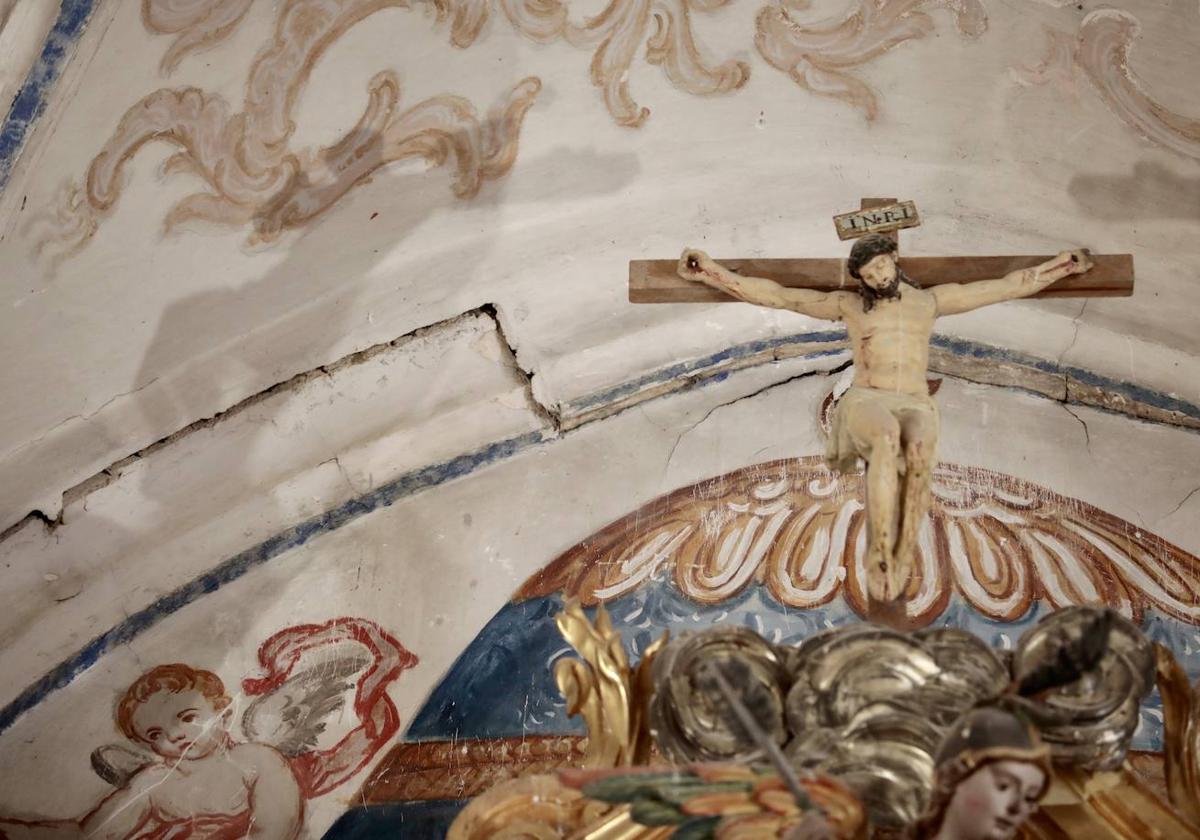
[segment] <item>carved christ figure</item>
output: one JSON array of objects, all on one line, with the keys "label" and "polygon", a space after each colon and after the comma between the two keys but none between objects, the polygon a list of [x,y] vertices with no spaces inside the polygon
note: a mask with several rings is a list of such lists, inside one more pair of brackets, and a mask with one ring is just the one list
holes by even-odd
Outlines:
[{"label": "carved christ figure", "polygon": [[868,595],[881,605],[900,601],[908,584],[921,520],[928,509],[939,428],[938,408],[928,392],[927,371],[930,338],[937,318],[1036,293],[1060,279],[1087,271],[1093,265],[1087,250],[1065,251],[1048,262],[992,280],[942,284],[924,291],[899,269],[896,241],[877,233],[857,239],[847,262],[847,272],[860,283],[858,291],[822,291],[786,287],[767,279],[737,275],[718,264],[701,251],[685,250],[676,269],[683,279],[704,283],[747,303],[789,310],[820,319],[845,322],[855,367],[853,385],[838,402],[826,455],[831,468],[841,471],[855,470],[859,457],[866,462],[867,554]]}]

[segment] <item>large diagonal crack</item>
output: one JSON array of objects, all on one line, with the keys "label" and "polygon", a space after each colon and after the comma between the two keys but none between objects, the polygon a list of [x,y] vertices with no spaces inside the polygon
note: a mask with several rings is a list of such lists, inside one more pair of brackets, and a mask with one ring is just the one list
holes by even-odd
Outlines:
[{"label": "large diagonal crack", "polygon": [[1200,492],[1200,486],[1198,486],[1185,495],[1181,500],[1166,516],[1170,516],[1176,513],[1198,492]]},{"label": "large diagonal crack", "polygon": [[[49,532],[63,523],[63,510],[118,479],[125,467],[189,435],[233,418],[256,404],[281,392],[299,388],[314,377],[329,376],[346,367],[361,364],[402,343],[464,320],[482,316],[489,319],[509,356],[509,366],[522,385],[529,409],[543,421],[551,436],[565,435],[563,411],[538,399],[535,386],[536,370],[524,359],[520,348],[509,334],[506,315],[495,303],[485,303],[477,307],[347,355],[335,361],[292,376],[208,417],[196,421],[124,457],[63,492],[59,514],[53,517],[40,510],[33,510],[21,520],[0,533],[0,542],[11,536],[32,520],[41,521]],[[831,371],[808,371],[766,386],[752,393],[712,407],[706,414],[677,437],[668,456],[669,465],[683,437],[708,420],[717,410],[805,377],[840,372],[851,362],[847,362]],[[1029,392],[1058,402],[1082,425],[1090,453],[1090,431],[1086,422],[1067,405],[1084,403],[1072,399],[1069,389],[1071,375],[1066,371],[1063,375],[1066,390],[1062,399],[1033,389]],[[720,373],[710,370],[680,377],[677,386],[645,398],[658,399],[680,393]],[[1074,320],[1074,333],[1070,342],[1059,357],[1060,362],[1071,352],[1079,338],[1081,323],[1089,301],[1085,300]],[[597,413],[593,417],[572,422],[568,428],[572,430],[611,417],[612,413]],[[152,385],[152,380],[127,393],[114,396],[84,418],[94,415],[113,402]],[[959,378],[984,384],[995,384],[973,378],[964,371],[943,371]],[[1155,418],[1149,421],[1185,428],[1195,428],[1192,424]],[[634,407],[631,403],[620,407],[616,413]]]},{"label": "large diagonal crack", "polygon": [[[64,511],[76,502],[119,479],[124,468],[192,434],[230,420],[256,405],[281,393],[298,389],[316,377],[329,377],[346,368],[362,364],[399,345],[468,320],[482,316],[490,320],[511,358],[511,366],[523,382],[529,406],[557,435],[562,427],[558,414],[535,397],[533,386],[533,372],[521,364],[518,349],[506,335],[496,307],[492,304],[484,304],[454,316],[419,328],[387,341],[356,351],[329,363],[319,365],[266,388],[212,415],[195,421],[120,459],[63,492],[58,515],[53,517],[40,510],[31,511],[19,521],[0,532],[0,543],[10,537],[31,521],[40,521],[50,533],[63,524]],[[149,387],[156,380],[152,380],[131,391],[114,396],[94,411],[65,420],[90,418],[115,401]]]},{"label": "large diagonal crack", "polygon": [[523,378],[527,399],[532,410],[554,430],[555,436],[562,433],[562,418],[560,412],[540,401],[535,395],[534,382],[535,373],[530,365],[522,362],[519,349],[509,337],[504,322],[504,317],[497,306],[491,303],[480,306],[479,311],[491,318],[495,325],[497,335],[507,348],[510,355],[513,369]]}]

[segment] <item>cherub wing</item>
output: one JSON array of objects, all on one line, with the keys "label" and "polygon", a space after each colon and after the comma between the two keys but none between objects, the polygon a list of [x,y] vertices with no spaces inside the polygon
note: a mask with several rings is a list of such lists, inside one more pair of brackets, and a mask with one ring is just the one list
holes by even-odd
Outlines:
[{"label": "cherub wing", "polygon": [[156,762],[155,757],[146,752],[115,744],[106,744],[91,752],[90,761],[93,770],[102,779],[118,789],[123,788],[134,775],[146,767]]},{"label": "cherub wing", "polygon": [[319,736],[324,732],[329,718],[344,707],[347,696],[355,686],[351,678],[371,664],[371,658],[362,652],[352,651],[331,657],[317,665],[292,676],[277,689],[254,699],[245,710],[242,720],[243,731],[249,740],[272,746],[290,758],[316,749]]},{"label": "cherub wing", "polygon": [[[707,605],[725,601],[760,582],[781,605],[803,609],[817,608],[841,594],[856,611],[866,614],[865,565],[866,522],[861,473],[832,473],[817,456],[757,464],[683,488],[650,502],[572,548],[527,581],[518,598],[560,593],[588,605],[622,596],[650,580],[669,579],[688,599]],[[1156,535],[1093,506],[1013,476],[979,468],[942,463],[935,470],[931,511],[920,527],[916,567],[907,596],[908,621],[914,628],[927,625],[941,614],[955,592],[984,615],[999,621],[1017,620],[1037,600],[1055,608],[1071,605],[1109,606],[1137,622],[1150,606],[1194,626],[1200,622],[1200,560]]]},{"label": "cherub wing", "polygon": [[[329,792],[359,772],[399,730],[400,716],[387,691],[402,672],[417,665],[419,659],[373,621],[343,616],[320,624],[295,625],[276,632],[257,650],[262,675],[245,678],[241,684],[246,695],[254,698],[243,717],[242,726],[248,738],[272,746],[287,756],[305,799]],[[332,714],[346,706],[345,699],[352,692],[353,700],[347,711],[349,726],[341,727],[335,744],[318,745]]]}]

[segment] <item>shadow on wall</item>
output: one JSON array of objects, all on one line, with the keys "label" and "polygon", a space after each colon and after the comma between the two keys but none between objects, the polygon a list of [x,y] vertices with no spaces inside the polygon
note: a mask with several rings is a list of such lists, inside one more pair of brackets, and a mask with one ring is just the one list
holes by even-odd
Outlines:
[{"label": "shadow on wall", "polygon": [[[248,380],[274,382],[294,375],[285,351],[258,355],[249,338],[257,329],[303,350],[305,358],[327,363],[359,325],[366,278],[385,256],[407,247],[427,260],[439,250],[420,241],[422,226],[432,215],[460,204],[445,188],[444,175],[392,165],[359,181],[353,203],[301,229],[282,261],[263,276],[238,286],[212,289],[175,302],[164,311],[134,381],[139,383],[203,358],[203,374],[166,383],[145,415],[149,426],[181,429],[194,421],[199,406],[228,405],[228,394]],[[170,772],[181,759],[155,744],[118,734],[121,743],[100,747],[115,736],[101,733],[78,739],[84,749],[64,760],[86,762],[85,748],[99,747],[92,766],[114,788],[94,811],[72,819],[16,822],[0,818],[0,835],[20,825],[23,836],[59,837],[63,831],[87,831],[118,814],[105,830],[112,836],[141,836],[146,818],[160,821],[160,830],[171,834],[173,823],[156,804],[169,798],[182,826],[199,820],[233,830],[242,825],[278,825],[277,837],[297,837],[303,830],[304,801],[334,789],[313,767],[312,751],[293,756],[260,739],[243,724],[242,733],[225,736],[247,752],[245,761],[222,765],[239,779],[244,767],[257,767],[257,786],[214,805],[211,791],[191,788],[190,774]],[[639,170],[633,154],[606,155],[558,148],[542,158],[520,164],[525,177],[540,177],[535,187],[521,189],[521,206],[578,199],[582,194],[615,192],[631,182]],[[286,473],[264,476],[261,450],[276,451],[286,434],[271,419],[221,452],[204,470],[220,475],[224,505],[237,505],[246,488],[274,487],[299,468],[309,468],[337,453],[312,453],[312,465],[289,460]],[[454,242],[452,272],[395,277],[396,294],[427,300],[451,298],[480,273],[504,231],[496,223],[465,242]],[[264,641],[253,623],[264,613],[280,613],[274,605],[256,600],[252,610],[224,611],[202,644],[169,655],[198,670],[211,666],[214,650],[243,650]],[[193,497],[179,476],[163,476],[163,467],[138,471],[142,521],[170,521],[177,534],[204,520],[192,510]],[[214,575],[210,585],[187,585],[128,617],[110,645],[90,654],[91,661],[275,555],[278,551],[231,574]],[[143,535],[91,514],[90,534],[107,533],[106,556],[152,556],[157,529]],[[343,767],[361,768],[396,734],[395,722],[377,720],[386,705],[359,705],[356,693],[355,712],[373,737],[357,736],[355,761]],[[337,593],[321,593],[321,615],[290,613],[280,636],[298,631],[305,622],[326,619],[329,609],[354,614],[354,603],[336,604]],[[498,223],[508,180],[485,183],[470,205],[487,209]],[[296,517],[267,491],[255,500],[254,519],[282,523]],[[353,693],[349,674],[325,670],[313,689],[329,703],[337,691]],[[408,656],[403,644],[420,654],[420,639],[395,640],[374,628],[391,642],[396,657]],[[112,685],[99,692],[105,702],[119,700],[127,686]],[[391,210],[369,210],[372,196],[392,199]],[[238,335],[238,339],[216,348],[208,347],[213,335]],[[467,311],[493,300],[492,290],[481,290]],[[20,786],[12,785],[4,798],[15,805],[22,800]],[[126,437],[122,428],[101,430],[116,441]],[[377,658],[390,645],[368,639]],[[395,196],[413,197],[412,206],[396,206]],[[182,693],[204,693],[204,686],[196,683]],[[225,686],[234,690],[238,684],[226,675]],[[223,715],[221,730],[230,728],[229,715]],[[96,590],[88,586],[81,594],[90,599]],[[92,569],[92,583],[105,576]],[[327,633],[350,632],[342,625]],[[365,217],[349,219],[349,209]],[[128,833],[113,829],[128,823]]]},{"label": "shadow on wall", "polygon": [[[264,276],[240,286],[207,290],[172,303],[163,313],[134,381],[149,381],[157,371],[177,369],[198,358],[206,359],[202,374],[163,388],[146,415],[147,426],[185,429],[206,406],[229,404],[228,394],[246,381],[281,383],[302,374],[284,353],[248,347],[256,326],[303,352],[307,365],[328,365],[347,355],[340,348],[362,351],[366,342],[352,340],[356,330],[366,326],[365,279],[389,255],[410,248],[420,268],[388,278],[399,298],[411,298],[436,311],[440,303],[463,297],[449,317],[469,312],[495,300],[496,290],[486,288],[487,263],[504,231],[497,225],[443,248],[421,241],[421,229],[434,213],[451,212],[460,202],[451,196],[436,173],[381,170],[356,198],[352,210],[358,217],[348,224],[349,212],[331,214],[300,234],[284,258]],[[539,159],[522,163],[522,172],[534,176],[544,173],[537,189],[522,188],[522,205],[580,198],[584,191],[613,192],[632,182],[638,170],[634,155],[602,155],[559,148]],[[225,470],[224,485],[231,488],[269,486],[287,476],[262,476],[264,461],[249,441],[244,451],[224,453],[219,464],[205,465],[205,469]],[[508,180],[486,184],[470,205],[474,213],[482,207],[498,223],[508,187]],[[260,422],[253,439],[269,450],[288,434],[286,426]],[[385,208],[387,198],[413,195],[423,207],[399,213]],[[187,516],[185,497],[167,500],[157,515],[175,519]],[[153,501],[162,475],[148,470],[141,473],[142,496]],[[232,321],[238,340],[211,351],[205,342],[213,334],[230,334]],[[288,474],[332,457],[337,452],[324,452],[311,464],[287,461]],[[600,171],[609,176],[601,187],[592,179],[563,175]],[[449,264],[445,273],[423,270],[440,259]],[[371,210],[371,197],[381,198],[380,211]],[[439,203],[432,194],[439,189],[444,197]],[[324,276],[314,276],[323,267],[329,267]],[[338,256],[330,260],[331,242]],[[384,342],[402,337],[388,334]]]},{"label": "shadow on wall", "polygon": [[1200,178],[1188,178],[1180,175],[1159,162],[1143,161],[1136,164],[1129,176],[1077,175],[1071,179],[1068,190],[1073,200],[1090,215],[1105,219],[1133,221],[1152,217],[1200,221]]}]

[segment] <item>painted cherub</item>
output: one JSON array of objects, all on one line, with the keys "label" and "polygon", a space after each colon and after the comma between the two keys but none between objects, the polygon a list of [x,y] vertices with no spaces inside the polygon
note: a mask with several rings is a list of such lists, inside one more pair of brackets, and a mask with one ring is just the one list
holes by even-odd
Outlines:
[{"label": "painted cherub", "polygon": [[[304,821],[305,801],[331,790],[357,772],[399,728],[398,713],[384,690],[402,671],[416,664],[416,657],[373,623],[358,619],[339,619],[323,624],[289,628],[274,635],[258,651],[267,675],[243,682],[245,693],[253,697],[241,719],[247,740],[237,741],[231,730],[235,706],[217,674],[180,664],[161,665],[143,673],[124,693],[116,707],[116,725],[136,748],[111,744],[91,754],[95,771],[117,788],[81,818],[62,820],[0,820],[0,836],[9,839],[86,837],[92,840],[221,840],[250,837],[265,840],[288,840],[299,836]],[[357,674],[354,708],[360,724],[330,749],[315,749],[327,717],[341,707],[353,674]],[[335,647],[318,665],[292,675],[307,651]]]},{"label": "painted cherub", "polygon": [[[28,823],[0,820],[0,829],[12,840],[24,837],[86,837],[90,838],[175,837],[171,829],[188,827],[188,838],[214,837],[296,838],[303,820],[304,804],[298,783],[284,754],[265,744],[235,742],[229,730],[233,705],[217,675],[180,664],[161,665],[143,674],[127,690],[118,705],[117,726],[132,742],[150,749],[156,758],[133,771],[120,787],[79,820],[59,820]],[[105,774],[120,777],[110,760],[98,759]]]}]

